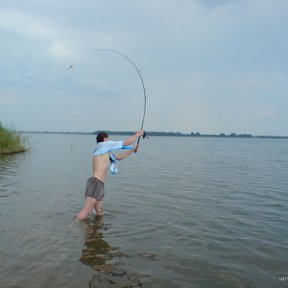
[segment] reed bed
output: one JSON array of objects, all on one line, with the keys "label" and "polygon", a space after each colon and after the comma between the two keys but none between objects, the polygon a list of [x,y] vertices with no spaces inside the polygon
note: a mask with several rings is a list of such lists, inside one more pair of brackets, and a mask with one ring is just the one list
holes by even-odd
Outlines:
[{"label": "reed bed", "polygon": [[26,146],[25,145],[25,139],[20,133],[15,131],[15,130],[4,127],[0,122],[0,154],[10,154],[23,152],[27,150]]}]

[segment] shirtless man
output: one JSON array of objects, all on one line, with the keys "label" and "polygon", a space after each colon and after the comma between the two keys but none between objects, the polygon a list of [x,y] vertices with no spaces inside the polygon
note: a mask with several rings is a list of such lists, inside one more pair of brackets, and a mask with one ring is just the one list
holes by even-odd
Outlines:
[{"label": "shirtless man", "polygon": [[[132,136],[123,141],[110,141],[109,135],[103,132],[99,133],[96,138],[97,144],[93,152],[93,159],[92,164],[93,172],[93,176],[88,179],[86,183],[86,187],[85,192],[86,200],[85,204],[83,208],[77,215],[75,219],[80,220],[86,219],[90,212],[95,208],[97,216],[102,216],[104,212],[103,209],[103,201],[105,192],[104,189],[104,183],[106,179],[108,170],[110,163],[112,163],[111,172],[117,173],[112,169],[115,164],[115,160],[121,160],[125,158],[130,155],[137,150],[138,146],[128,146],[133,143],[140,137],[144,134],[144,130],[140,130]],[[130,149],[122,153],[117,155],[110,152],[118,149]]]}]

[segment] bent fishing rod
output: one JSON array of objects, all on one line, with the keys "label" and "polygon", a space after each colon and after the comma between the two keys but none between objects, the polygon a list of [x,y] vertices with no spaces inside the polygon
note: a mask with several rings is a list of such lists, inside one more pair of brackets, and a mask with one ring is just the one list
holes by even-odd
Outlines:
[{"label": "bent fishing rod", "polygon": [[[127,56],[121,52],[118,51],[114,49],[96,49],[98,50],[94,50],[94,52],[108,52],[115,53],[121,56],[125,59],[133,66],[137,73],[140,79],[144,97],[144,107],[142,119],[141,123],[140,130],[142,130],[144,126],[145,116],[146,116],[147,102],[147,97],[144,81],[143,79],[140,71],[134,62]],[[137,149],[140,142],[140,138],[142,137],[138,137],[135,153],[137,153]],[[145,130],[143,134],[143,139],[148,138],[149,138],[145,132]]]}]

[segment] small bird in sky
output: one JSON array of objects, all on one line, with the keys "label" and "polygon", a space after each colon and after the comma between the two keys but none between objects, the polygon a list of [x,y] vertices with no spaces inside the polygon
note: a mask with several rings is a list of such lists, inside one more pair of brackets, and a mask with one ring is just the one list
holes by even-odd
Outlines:
[{"label": "small bird in sky", "polygon": [[71,65],[65,70],[69,70],[73,68],[75,66]]}]

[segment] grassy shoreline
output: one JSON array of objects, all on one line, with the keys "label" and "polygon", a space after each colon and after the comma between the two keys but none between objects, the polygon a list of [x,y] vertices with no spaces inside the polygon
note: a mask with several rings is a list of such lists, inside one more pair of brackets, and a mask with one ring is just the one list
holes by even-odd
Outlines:
[{"label": "grassy shoreline", "polygon": [[24,145],[25,140],[21,135],[21,134],[14,131],[10,129],[6,128],[0,123],[0,155],[4,155],[11,154],[19,153],[27,151],[27,147]]}]

